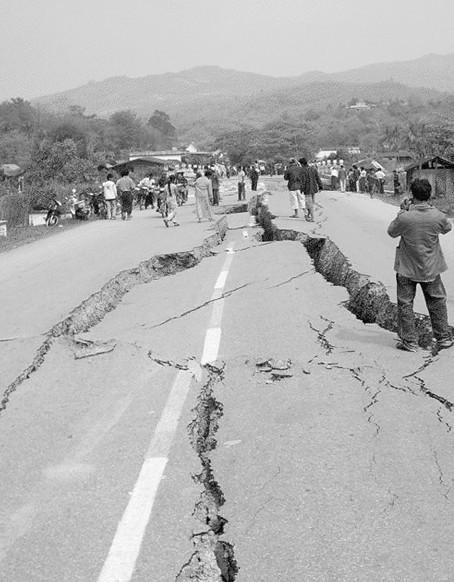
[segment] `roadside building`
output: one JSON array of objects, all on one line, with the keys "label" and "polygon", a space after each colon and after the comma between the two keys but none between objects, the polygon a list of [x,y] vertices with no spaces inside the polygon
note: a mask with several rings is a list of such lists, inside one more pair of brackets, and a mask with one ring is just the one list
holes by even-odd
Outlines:
[{"label": "roadside building", "polygon": [[169,163],[161,159],[152,157],[144,158],[139,157],[132,159],[118,162],[110,168],[119,173],[124,169],[128,168],[130,171],[139,176],[145,175],[149,172],[160,173],[168,167]]},{"label": "roadside building", "polygon": [[192,142],[187,148],[183,149],[172,148],[171,150],[150,151],[152,150],[131,151],[129,154],[130,161],[133,162],[138,159],[145,160],[159,160],[173,167],[182,167],[183,165],[202,166],[213,163],[222,155],[219,150],[215,151],[199,151]]},{"label": "roadside building", "polygon": [[403,150],[396,151],[377,152],[376,156],[391,171],[395,169],[399,171],[404,169],[404,167],[410,164],[415,161],[415,156],[410,152]]},{"label": "roadside building", "polygon": [[337,149],[332,149],[326,148],[328,149],[320,149],[317,153],[315,157],[316,161],[325,161],[337,157]]},{"label": "roadside building", "polygon": [[440,156],[431,156],[416,161],[410,164],[405,167],[406,179],[408,185],[414,178],[427,179],[430,183],[432,187],[432,192],[434,197],[445,197],[451,201],[454,201],[454,163]]}]

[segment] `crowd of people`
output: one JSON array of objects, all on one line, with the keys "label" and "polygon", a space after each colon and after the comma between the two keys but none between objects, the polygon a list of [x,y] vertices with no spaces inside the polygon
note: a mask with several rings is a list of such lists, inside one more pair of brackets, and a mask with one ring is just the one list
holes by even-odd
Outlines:
[{"label": "crowd of people", "polygon": [[[106,179],[102,184],[102,192],[105,205],[106,219],[115,220],[119,214],[122,220],[131,220],[135,202],[141,210],[150,207],[160,213],[166,226],[180,226],[175,219],[178,211],[178,207],[187,202],[189,184],[184,171],[168,172],[162,172],[160,176],[155,178],[151,171],[136,184],[129,174],[129,168],[125,168],[120,171],[120,178],[115,182],[113,172],[107,173]],[[206,166],[197,170],[193,184],[195,197],[195,212],[199,222],[205,219],[212,221],[213,215],[211,207],[219,205],[220,199],[219,193],[221,173],[215,166]]]},{"label": "crowd of people", "polygon": [[[340,189],[341,192],[352,192],[367,193],[372,197],[376,194],[385,194],[385,181],[386,175],[381,166],[377,168],[366,168],[363,166],[358,167],[355,163],[347,170],[343,164],[333,164],[330,169],[330,183],[332,191]],[[401,177],[395,169],[392,176],[394,195],[400,195],[405,188],[401,185]]]},{"label": "crowd of people", "polygon": [[[397,216],[388,227],[388,233],[392,238],[401,237],[396,252],[395,265],[397,289],[397,305],[398,349],[413,352],[417,350],[419,338],[413,306],[417,285],[421,286],[431,322],[436,350],[452,347],[454,343],[448,321],[447,308],[447,295],[440,275],[447,267],[439,242],[439,235],[448,233],[452,228],[451,223],[443,212],[436,209],[430,202],[432,187],[426,179],[415,179],[409,187],[413,198],[404,200]],[[131,220],[135,199],[141,208],[154,208],[161,213],[166,226],[180,226],[176,219],[180,202],[187,198],[188,181],[183,172],[164,173],[157,179],[150,173],[136,185],[130,176],[125,168],[116,182],[112,173],[108,173],[102,187],[107,210],[107,218],[114,220],[119,211],[123,220]],[[317,192],[324,189],[317,167],[311,164],[304,158],[290,159],[283,176],[287,183],[292,211],[291,218],[298,218],[301,210],[307,222],[314,222],[314,199]],[[381,168],[370,170],[353,165],[347,172],[342,164],[331,167],[331,189],[345,191],[370,193],[383,192],[385,175]],[[195,199],[195,211],[198,222],[214,220],[212,207],[219,204],[220,174],[215,167],[206,166],[197,170],[193,184]],[[246,199],[246,179],[250,180],[251,192],[256,191],[261,170],[256,163],[250,166],[236,166],[230,175],[236,176],[239,202]],[[401,193],[400,181],[396,171],[393,177],[395,195]]]}]

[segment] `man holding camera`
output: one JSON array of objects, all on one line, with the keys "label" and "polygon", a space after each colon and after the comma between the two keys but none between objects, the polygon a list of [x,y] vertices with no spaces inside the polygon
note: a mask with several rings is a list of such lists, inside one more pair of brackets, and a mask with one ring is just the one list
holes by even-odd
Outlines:
[{"label": "man holding camera", "polygon": [[415,179],[411,184],[410,188],[413,198],[402,203],[400,212],[388,228],[388,233],[392,238],[401,237],[396,253],[394,268],[396,272],[397,287],[398,349],[414,352],[418,349],[418,334],[416,328],[413,307],[417,284],[421,286],[431,321],[434,337],[437,343],[437,349],[450,348],[454,343],[448,322],[447,307],[447,296],[440,274],[448,269],[440,246],[439,235],[448,233],[453,228],[445,214],[429,204],[432,188],[427,179]]}]

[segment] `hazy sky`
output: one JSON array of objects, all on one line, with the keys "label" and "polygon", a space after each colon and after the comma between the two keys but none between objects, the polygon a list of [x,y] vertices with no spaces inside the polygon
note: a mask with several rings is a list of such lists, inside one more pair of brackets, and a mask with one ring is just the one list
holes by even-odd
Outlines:
[{"label": "hazy sky", "polygon": [[310,70],[339,71],[377,62],[413,59],[429,53],[446,54],[454,52],[454,0],[132,0],[0,0],[0,100],[18,96],[28,99],[76,87],[91,81],[119,75],[134,77],[178,71],[200,65],[211,65],[277,76],[294,76]]}]

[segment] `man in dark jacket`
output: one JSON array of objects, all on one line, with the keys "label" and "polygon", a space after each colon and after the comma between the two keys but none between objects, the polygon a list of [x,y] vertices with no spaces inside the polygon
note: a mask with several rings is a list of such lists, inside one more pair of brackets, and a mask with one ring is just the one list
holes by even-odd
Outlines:
[{"label": "man in dark jacket", "polygon": [[301,191],[301,168],[294,158],[290,158],[289,163],[284,173],[284,178],[288,183],[288,188],[290,195],[290,201],[293,212],[292,218],[298,218],[298,208],[305,210],[305,203]]},{"label": "man in dark jacket", "polygon": [[397,248],[394,266],[397,284],[397,320],[399,341],[396,348],[411,352],[418,351],[418,333],[416,329],[413,307],[417,284],[421,286],[431,321],[433,332],[438,349],[449,348],[453,343],[447,315],[447,296],[440,274],[448,269],[440,246],[439,235],[448,233],[453,227],[445,215],[429,203],[432,188],[427,179],[415,179],[411,184],[410,189],[414,199],[404,202],[397,216],[388,227],[388,233],[392,238],[401,237]]},{"label": "man in dark jacket", "polygon": [[251,166],[250,170],[251,188],[252,191],[257,191],[258,178],[259,178],[260,171],[258,166],[258,162],[257,161]]},{"label": "man in dark jacket", "polygon": [[312,222],[314,221],[314,201],[315,195],[319,190],[323,190],[323,185],[317,170],[315,167],[308,165],[306,158],[301,158],[299,161],[301,165],[301,171],[300,175],[302,192],[304,193],[306,206],[306,220]]}]

